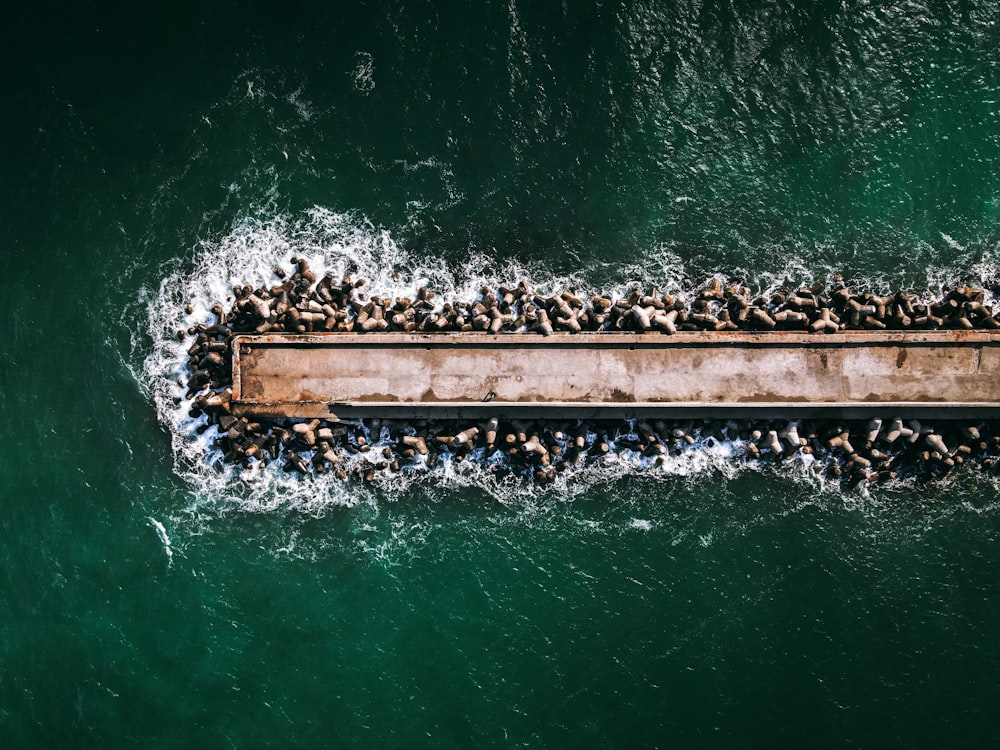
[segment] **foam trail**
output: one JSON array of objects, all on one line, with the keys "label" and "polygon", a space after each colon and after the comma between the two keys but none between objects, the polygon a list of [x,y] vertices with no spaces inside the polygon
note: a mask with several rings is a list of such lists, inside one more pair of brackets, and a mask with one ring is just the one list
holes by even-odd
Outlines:
[{"label": "foam trail", "polygon": [[152,527],[156,530],[158,536],[162,544],[168,560],[168,564],[172,563],[173,552],[170,540],[163,524],[152,517],[148,517],[147,519]]}]

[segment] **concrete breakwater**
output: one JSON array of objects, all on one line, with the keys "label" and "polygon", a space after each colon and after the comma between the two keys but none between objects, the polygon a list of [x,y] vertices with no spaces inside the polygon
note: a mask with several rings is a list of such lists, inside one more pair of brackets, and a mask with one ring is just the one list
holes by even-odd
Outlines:
[{"label": "concrete breakwater", "polygon": [[888,413],[907,418],[1000,418],[1000,331],[931,331],[852,331],[822,336],[793,332],[679,332],[671,336],[614,332],[555,333],[547,338],[523,333],[488,335],[473,333],[272,334],[235,336],[233,340],[232,413],[260,418],[478,418],[560,419],[793,418],[867,418]]},{"label": "concrete breakwater", "polygon": [[[558,420],[555,411],[544,419],[512,419],[498,407],[491,415],[490,390],[473,409],[428,420],[415,412],[399,412],[404,419],[369,419],[360,426],[339,422],[333,408],[307,413],[291,408],[253,413],[233,400],[234,337],[243,333],[265,338],[284,335],[373,334],[372,341],[401,333],[400,340],[437,334],[471,336],[480,341],[527,341],[522,335],[534,332],[553,339],[530,338],[539,346],[609,334],[645,341],[679,341],[695,335],[708,339],[795,338],[828,342],[838,348],[847,332],[856,332],[852,347],[861,346],[866,333],[912,332],[911,339],[938,329],[982,337],[1000,328],[983,289],[952,288],[933,300],[902,292],[891,295],[854,294],[841,280],[754,297],[745,288],[713,281],[702,288],[674,294],[637,290],[617,298],[596,295],[584,300],[571,289],[542,297],[523,282],[512,288],[483,288],[474,300],[441,302],[431,290],[420,289],[413,298],[367,296],[363,279],[315,277],[304,260],[296,260],[294,270],[276,268],[273,287],[234,287],[232,299],[213,308],[214,319],[177,332],[180,339],[189,340],[187,391],[191,417],[205,418],[198,431],[216,428],[215,442],[226,462],[248,467],[277,463],[286,470],[304,475],[327,472],[370,480],[379,474],[431,469],[440,461],[484,460],[493,470],[519,473],[544,483],[573,466],[598,460],[615,452],[630,452],[655,464],[699,440],[730,441],[746,460],[787,460],[801,454],[825,460],[831,473],[849,482],[885,480],[907,473],[936,477],[966,463],[992,470],[1000,453],[1000,432],[974,414],[962,414],[963,421],[916,419],[890,413],[858,422],[846,413],[810,420],[757,418],[693,411],[689,415],[719,419]],[[983,355],[980,345],[967,363],[978,376]],[[931,399],[947,406],[947,393]]]}]

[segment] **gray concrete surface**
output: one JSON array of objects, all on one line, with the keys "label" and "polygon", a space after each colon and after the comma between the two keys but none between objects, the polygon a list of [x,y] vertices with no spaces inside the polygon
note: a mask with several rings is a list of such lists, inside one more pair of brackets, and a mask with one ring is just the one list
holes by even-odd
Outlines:
[{"label": "gray concrete surface", "polygon": [[234,339],[234,412],[261,416],[322,417],[396,416],[401,418],[503,415],[593,418],[648,416],[863,416],[869,414],[952,417],[1000,415],[1000,334],[986,331],[852,332],[832,334],[769,333],[561,334],[544,337],[534,334],[332,334],[241,336]]}]

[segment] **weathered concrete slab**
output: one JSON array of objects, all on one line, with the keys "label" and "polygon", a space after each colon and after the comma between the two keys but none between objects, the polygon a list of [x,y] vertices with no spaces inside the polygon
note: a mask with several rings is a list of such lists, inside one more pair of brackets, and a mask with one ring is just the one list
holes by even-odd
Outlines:
[{"label": "weathered concrete slab", "polygon": [[397,416],[401,418],[506,415],[594,418],[643,416],[838,415],[848,417],[890,412],[904,416],[1000,416],[1000,334],[984,331],[856,332],[831,334],[766,333],[592,334],[557,334],[546,338],[535,334],[332,334],[240,336],[234,340],[234,411],[262,416],[321,417]]}]

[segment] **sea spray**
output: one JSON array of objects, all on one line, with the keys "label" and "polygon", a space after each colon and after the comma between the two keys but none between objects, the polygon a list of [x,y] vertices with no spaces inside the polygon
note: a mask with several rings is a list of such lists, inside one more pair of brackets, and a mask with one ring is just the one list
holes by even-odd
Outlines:
[{"label": "sea spray", "polygon": [[[695,288],[678,257],[665,248],[652,253],[647,263],[600,270],[607,275],[599,288],[585,272],[569,276],[552,275],[542,268],[511,261],[498,263],[471,252],[460,262],[410,253],[387,232],[356,216],[315,208],[300,218],[243,219],[220,241],[203,243],[188,260],[168,269],[159,288],[146,293],[151,348],[136,376],[156,406],[158,418],[170,431],[176,469],[200,494],[233,500],[246,509],[264,511],[287,504],[309,511],[331,504],[352,505],[381,492],[394,496],[411,483],[429,481],[478,487],[502,501],[525,492],[573,494],[585,487],[633,474],[678,477],[714,471],[732,475],[748,469],[761,470],[759,460],[747,456],[745,440],[702,441],[654,461],[639,452],[615,449],[610,455],[559,473],[544,487],[527,483],[500,458],[475,455],[467,462],[445,454],[434,468],[406,466],[394,476],[372,471],[370,457],[344,461],[346,469],[367,469],[372,486],[338,482],[335,476],[311,477],[307,483],[281,472],[279,462],[235,468],[226,465],[206,414],[192,416],[192,403],[184,386],[189,374],[186,365],[188,343],[177,340],[176,331],[212,324],[215,305],[231,306],[234,286],[266,287],[275,282],[274,268],[292,268],[292,258],[304,258],[316,277],[365,277],[367,296],[416,298],[423,287],[436,290],[434,309],[463,300],[477,299],[484,286],[493,288],[530,278],[534,293],[548,296],[569,288],[585,299],[597,290],[616,303],[635,289],[655,287],[664,293],[689,294]],[[767,298],[781,289],[813,283],[808,270],[794,264],[755,277],[715,275],[717,285],[748,284],[748,293]],[[887,279],[868,279],[854,285],[857,290],[886,291]],[[822,473],[811,466],[818,458],[795,459],[809,482]],[[982,281],[992,281],[995,267],[985,259],[974,271]],[[368,436],[374,452],[391,447],[385,435]],[[992,305],[992,294],[986,289],[983,304]],[[955,272],[941,273],[940,277],[954,278]]]},{"label": "sea spray", "polygon": [[167,533],[165,526],[159,521],[152,517],[148,517],[149,525],[154,528],[161,543],[165,554],[167,558],[168,564],[172,563],[173,553],[171,541]]}]

